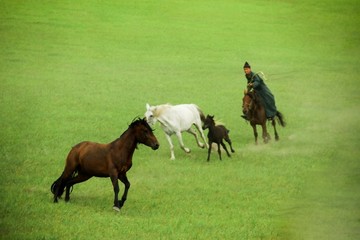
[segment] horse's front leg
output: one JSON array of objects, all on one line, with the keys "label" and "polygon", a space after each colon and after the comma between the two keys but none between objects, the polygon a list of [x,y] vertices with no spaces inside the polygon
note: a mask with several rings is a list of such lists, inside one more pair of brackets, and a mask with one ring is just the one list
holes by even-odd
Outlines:
[{"label": "horse's front leg", "polygon": [[217,143],[218,149],[218,154],[221,161],[222,159],[221,154],[221,150],[220,145],[221,144]]},{"label": "horse's front leg", "polygon": [[208,149],[208,154],[207,161],[211,160],[210,159],[211,149],[212,143],[209,139],[209,145],[210,147]]},{"label": "horse's front leg", "polygon": [[179,143],[181,147],[186,153],[190,153],[192,151],[188,148],[186,148],[183,142],[181,132],[179,131],[175,133],[177,134],[176,135],[178,139]]},{"label": "horse's front leg", "polygon": [[123,175],[119,175],[119,178],[121,182],[125,185],[125,189],[122,197],[120,202],[119,203],[120,209],[123,206],[127,198],[128,191],[130,187],[130,183],[127,178],[126,174],[121,174]]},{"label": "horse's front leg", "polygon": [[255,144],[258,144],[258,140],[257,142],[258,137],[258,133],[256,128],[256,124],[251,124],[251,126],[252,126],[255,139]]},{"label": "horse's front leg", "polygon": [[116,211],[120,211],[120,207],[118,199],[119,188],[118,181],[118,175],[116,174],[111,174],[110,177],[111,181],[113,185],[114,193],[114,204],[113,209]]},{"label": "horse's front leg", "polygon": [[175,160],[174,149],[174,147],[171,139],[171,135],[170,135],[166,133],[165,135],[168,142],[170,146],[171,158],[169,159],[174,160]]},{"label": "horse's front leg", "polygon": [[268,143],[269,139],[269,135],[267,131],[266,122],[262,124],[262,135],[264,142],[264,143]]}]

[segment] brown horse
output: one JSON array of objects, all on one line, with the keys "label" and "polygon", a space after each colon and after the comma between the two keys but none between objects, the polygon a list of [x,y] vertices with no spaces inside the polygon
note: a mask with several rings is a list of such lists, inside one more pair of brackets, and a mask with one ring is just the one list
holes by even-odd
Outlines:
[{"label": "brown horse", "polygon": [[258,133],[257,132],[256,125],[262,125],[262,136],[265,143],[269,142],[270,136],[268,132],[267,133],[267,128],[266,124],[267,120],[271,121],[272,125],[274,129],[275,137],[275,141],[279,140],[279,136],[276,129],[276,125],[275,118],[281,126],[284,127],[286,126],[283,115],[277,110],[275,117],[268,120],[265,113],[265,109],[263,105],[259,96],[253,91],[249,92],[245,91],[244,93],[242,110],[244,114],[250,122],[251,126],[252,126],[255,138],[255,143],[257,144]]},{"label": "brown horse", "polygon": [[208,128],[209,129],[208,136],[209,143],[208,156],[207,161],[209,161],[210,160],[211,146],[213,142],[217,144],[218,148],[218,152],[220,160],[222,160],[221,155],[220,144],[224,149],[229,157],[231,156],[230,155],[223,141],[223,139],[227,142],[229,143],[231,151],[234,153],[235,152],[233,148],[232,149],[232,144],[228,134],[230,132],[229,131],[225,126],[221,125],[216,125],[214,120],[214,116],[207,115],[206,119],[204,121],[203,130],[207,129]]},{"label": "brown horse", "polygon": [[[66,162],[65,168],[62,174],[51,186],[51,191],[54,195],[54,202],[57,202],[66,188],[65,202],[70,200],[70,190],[73,185],[87,180],[94,176],[99,177],[110,177],[114,191],[114,210],[119,211],[126,200],[130,184],[125,173],[132,167],[132,156],[139,143],[144,144],[155,150],[159,148],[159,143],[145,119],[138,119],[132,122],[128,128],[119,138],[108,144],[103,144],[92,142],[82,142],[73,147],[69,153]],[[118,199],[119,187],[118,183],[118,179],[126,186],[120,202]]]}]

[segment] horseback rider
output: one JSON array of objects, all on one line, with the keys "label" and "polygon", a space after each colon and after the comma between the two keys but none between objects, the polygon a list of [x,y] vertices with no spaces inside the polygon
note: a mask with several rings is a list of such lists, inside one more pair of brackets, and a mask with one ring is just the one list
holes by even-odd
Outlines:
[{"label": "horseback rider", "polygon": [[[259,96],[265,108],[266,116],[269,119],[273,119],[277,113],[277,109],[275,103],[275,99],[269,88],[266,85],[261,77],[257,74],[253,72],[252,73],[251,67],[248,62],[245,62],[243,69],[244,69],[245,76],[247,80],[247,90],[249,91],[254,90],[254,91],[258,97]],[[243,119],[249,120],[246,115],[242,115]]]}]

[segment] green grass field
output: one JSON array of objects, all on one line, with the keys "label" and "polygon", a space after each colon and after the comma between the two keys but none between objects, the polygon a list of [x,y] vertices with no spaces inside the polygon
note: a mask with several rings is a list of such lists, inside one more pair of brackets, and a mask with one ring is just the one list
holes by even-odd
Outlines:
[{"label": "green grass field", "polygon": [[[212,1],[0,1],[0,183],[0,239],[271,239],[357,239],[360,235],[360,126],[359,67],[360,61],[359,4],[356,0],[336,1]],[[183,134],[185,144],[193,151],[187,155],[181,150],[174,137],[176,161],[170,161],[169,147],[161,128],[157,124],[155,133],[161,145],[158,151],[142,146],[135,152],[132,169],[127,173],[131,186],[127,201],[119,214],[112,210],[113,192],[110,180],[94,178],[74,187],[70,202],[53,203],[49,185],[63,172],[66,155],[73,145],[84,140],[106,143],[118,138],[135,116],[143,116],[146,102],[153,105],[165,103],[197,103],[206,114],[213,114],[229,128],[235,151],[231,159],[224,156],[221,162],[214,151],[210,162],[206,162],[207,150],[199,149],[190,134]],[[267,84],[276,97],[278,109],[284,114],[288,124],[286,128],[279,128],[280,141],[255,146],[251,127],[241,119],[241,103],[245,81],[242,68],[245,61],[249,61],[255,71],[263,71],[268,76]]]}]

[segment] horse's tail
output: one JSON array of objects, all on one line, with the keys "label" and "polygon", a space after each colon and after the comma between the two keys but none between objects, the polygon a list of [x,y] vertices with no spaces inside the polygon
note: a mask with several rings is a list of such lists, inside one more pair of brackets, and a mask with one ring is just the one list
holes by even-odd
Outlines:
[{"label": "horse's tail", "polygon": [[287,126],[286,125],[286,123],[284,117],[281,112],[277,111],[276,113],[276,117],[277,121],[279,124],[280,125],[283,127]]},{"label": "horse's tail", "polygon": [[75,160],[78,156],[77,151],[74,150],[78,145],[71,150],[67,158],[65,169],[58,179],[52,184],[50,189],[51,191],[54,195],[54,200],[56,203],[57,199],[57,198],[61,197],[63,193],[67,183],[69,180],[75,177],[78,171],[78,166],[76,166]]},{"label": "horse's tail", "polygon": [[59,178],[51,185],[51,192],[55,195],[57,195],[54,197],[61,197],[61,196],[63,193],[66,185],[66,181],[64,181],[63,177],[64,173],[64,171]]},{"label": "horse's tail", "polygon": [[204,122],[206,118],[204,114],[200,108],[196,105],[196,107],[199,113],[201,121]]},{"label": "horse's tail", "polygon": [[60,198],[62,195],[66,186],[67,181],[72,178],[76,176],[77,172],[77,170],[75,170],[71,175],[70,177],[65,177],[64,174],[65,176],[64,171],[59,178],[51,185],[51,191],[54,195],[54,198]]}]

